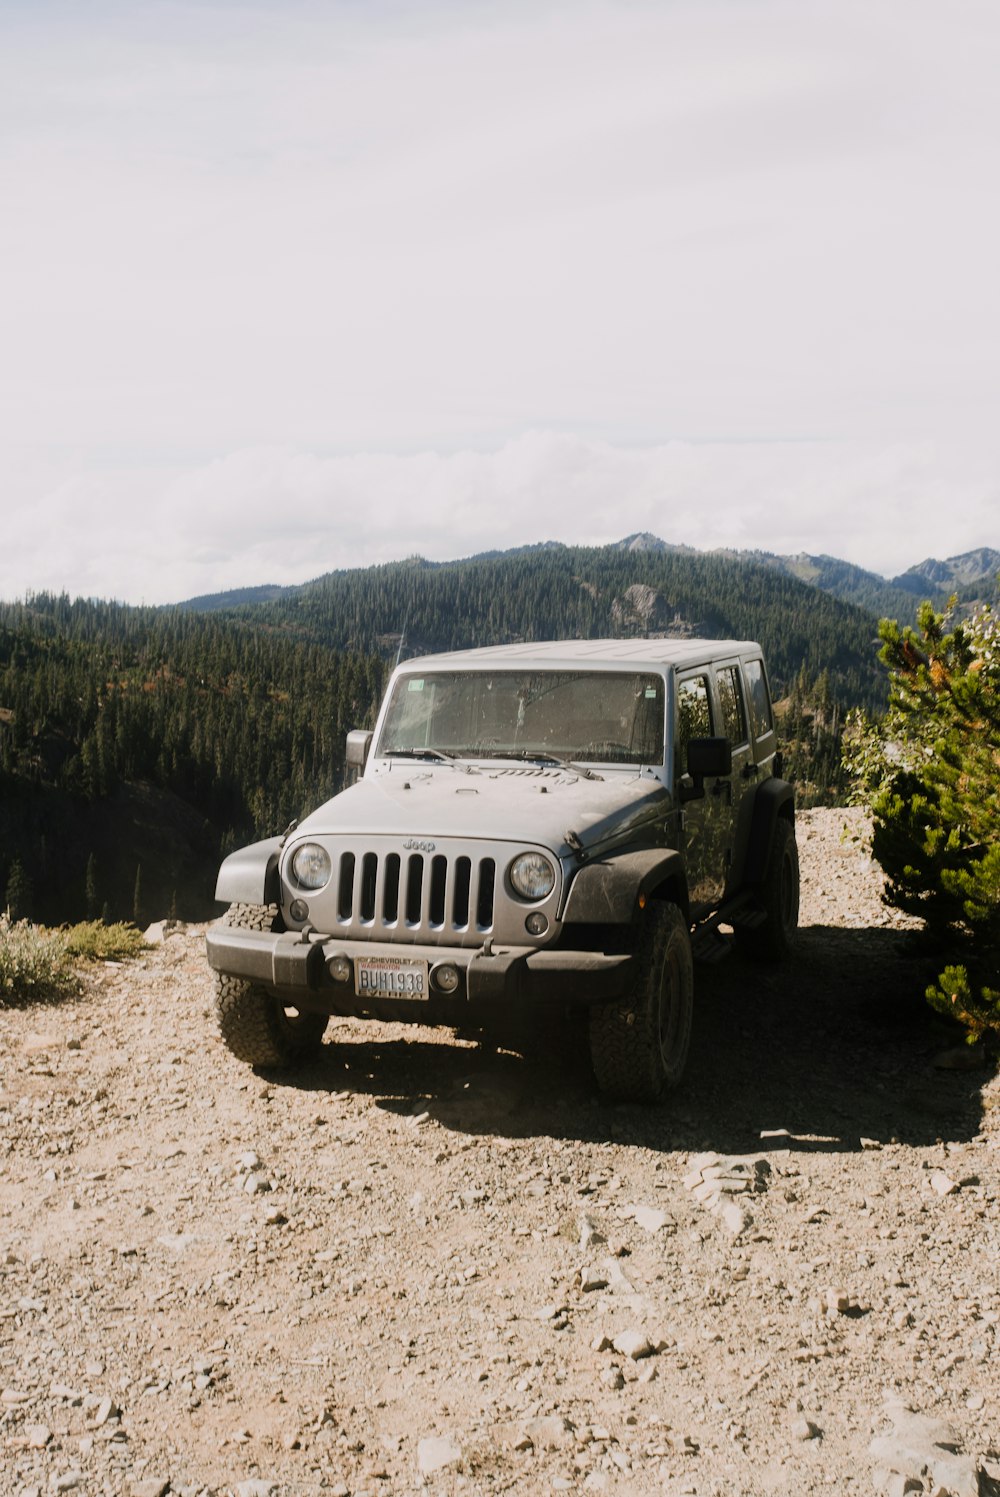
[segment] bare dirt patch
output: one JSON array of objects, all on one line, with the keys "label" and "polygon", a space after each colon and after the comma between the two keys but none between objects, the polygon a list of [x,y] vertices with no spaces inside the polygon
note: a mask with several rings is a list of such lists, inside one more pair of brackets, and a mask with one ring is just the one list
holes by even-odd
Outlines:
[{"label": "bare dirt patch", "polygon": [[0,1489],[5,1493],[262,1494],[439,1492],[757,1494],[850,1493],[989,1489],[1000,1449],[997,1330],[1000,1316],[1000,1088],[985,1071],[937,1070],[934,1059],[953,1041],[922,1001],[929,973],[910,953],[905,923],[879,905],[879,873],[842,830],[854,813],[817,811],[799,817],[804,890],[800,947],[780,970],[732,960],[697,972],[697,1033],[686,1084],[662,1109],[608,1106],[595,1095],[582,1044],[564,1033],[519,1056],[426,1028],[333,1023],[320,1062],[289,1081],[253,1075],[217,1041],[201,928],[182,930],[135,964],[92,971],[81,999],[52,1008],[0,1011]]}]

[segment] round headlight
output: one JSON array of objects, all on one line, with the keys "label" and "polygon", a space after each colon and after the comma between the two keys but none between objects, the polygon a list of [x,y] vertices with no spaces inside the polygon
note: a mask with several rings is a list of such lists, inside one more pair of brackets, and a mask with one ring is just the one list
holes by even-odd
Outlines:
[{"label": "round headlight", "polygon": [[306,843],[296,849],[291,858],[291,870],[293,878],[299,887],[312,890],[320,889],[326,885],[331,875],[331,861],[328,852],[318,844]]},{"label": "round headlight", "polygon": [[528,900],[540,900],[546,898],[553,890],[555,883],[555,871],[550,861],[541,854],[534,852],[526,852],[517,857],[510,866],[509,873],[510,883],[517,894]]}]

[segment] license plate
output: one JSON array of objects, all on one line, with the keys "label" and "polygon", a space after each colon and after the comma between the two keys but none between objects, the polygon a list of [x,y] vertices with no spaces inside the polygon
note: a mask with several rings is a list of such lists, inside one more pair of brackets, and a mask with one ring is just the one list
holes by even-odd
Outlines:
[{"label": "license plate", "polygon": [[404,998],[414,1000],[426,1000],[428,996],[428,966],[426,962],[393,957],[355,958],[356,995],[360,997],[385,998]]}]

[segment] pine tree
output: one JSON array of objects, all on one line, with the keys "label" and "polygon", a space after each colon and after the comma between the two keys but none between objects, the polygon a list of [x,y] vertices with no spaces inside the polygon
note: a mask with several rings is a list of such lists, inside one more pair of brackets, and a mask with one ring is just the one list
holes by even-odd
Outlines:
[{"label": "pine tree", "polygon": [[19,858],[15,858],[10,868],[5,895],[5,907],[12,921],[30,918],[32,895],[31,881]]},{"label": "pine tree", "polygon": [[85,897],[87,916],[88,920],[94,920],[97,916],[99,908],[99,900],[97,878],[97,861],[95,852],[91,852],[88,857],[86,868],[85,883]]},{"label": "pine tree", "polygon": [[134,924],[141,929],[144,925],[142,894],[142,874],[141,863],[136,868],[133,897],[132,919]]}]

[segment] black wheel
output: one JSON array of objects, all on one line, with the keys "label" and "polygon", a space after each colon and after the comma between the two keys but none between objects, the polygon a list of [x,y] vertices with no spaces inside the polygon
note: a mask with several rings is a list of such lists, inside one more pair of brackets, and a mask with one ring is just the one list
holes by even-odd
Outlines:
[{"label": "black wheel", "polygon": [[624,1100],[655,1101],[680,1083],[690,1044],[693,1008],[693,964],[689,934],[682,912],[672,903],[650,908],[634,949],[636,975],[632,993],[626,998],[591,1011],[589,1030],[592,1066],[601,1091]]},{"label": "black wheel", "polygon": [[[252,1066],[279,1069],[299,1064],[319,1049],[328,1021],[327,1015],[289,1008],[262,988],[244,979],[217,973],[215,1009],[221,1035],[232,1055]],[[246,929],[278,932],[284,928],[278,906],[233,904],[222,919],[221,924]]]},{"label": "black wheel", "polygon": [[775,825],[771,851],[764,878],[756,892],[765,920],[754,926],[735,926],[734,933],[738,948],[756,960],[776,962],[786,956],[795,940],[798,924],[800,885],[799,862],[794,830],[791,822],[780,817]]}]

